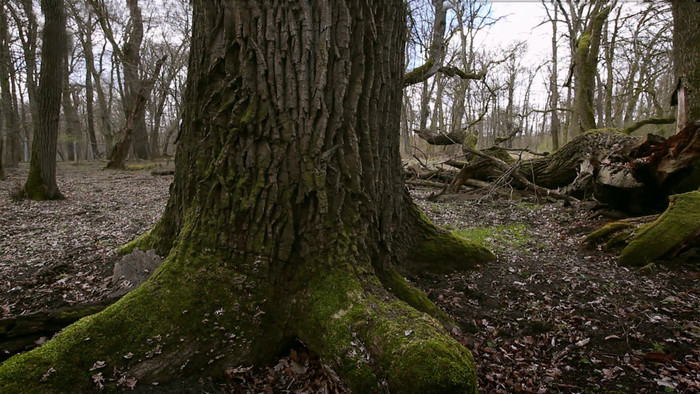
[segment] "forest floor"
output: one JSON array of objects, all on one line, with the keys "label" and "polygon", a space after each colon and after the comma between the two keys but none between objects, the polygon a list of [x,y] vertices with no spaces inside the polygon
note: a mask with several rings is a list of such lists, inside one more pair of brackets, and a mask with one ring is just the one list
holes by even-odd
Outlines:
[{"label": "forest floor", "polygon": [[[417,202],[437,224],[489,245],[499,258],[470,272],[408,278],[459,323],[464,332],[456,338],[474,353],[477,364],[481,392],[699,392],[700,386],[700,259],[693,249],[673,264],[660,264],[642,273],[616,265],[613,253],[582,248],[582,237],[607,221],[584,206],[567,208],[560,203],[540,203],[524,197],[516,200],[495,196],[482,201],[432,202],[425,200],[430,190],[420,189],[412,191]],[[27,166],[8,170],[7,179],[0,182],[0,319],[102,299],[114,290],[110,276],[118,257],[115,249],[152,227],[164,209],[172,176],[152,176],[149,169],[116,172],[100,170],[99,164],[59,164],[58,185],[66,200],[46,202],[16,201],[10,198],[26,178]],[[326,375],[318,359],[300,347],[265,369],[233,368],[227,372],[227,382],[202,381],[183,385],[181,389],[214,392],[339,392],[339,385]]]}]

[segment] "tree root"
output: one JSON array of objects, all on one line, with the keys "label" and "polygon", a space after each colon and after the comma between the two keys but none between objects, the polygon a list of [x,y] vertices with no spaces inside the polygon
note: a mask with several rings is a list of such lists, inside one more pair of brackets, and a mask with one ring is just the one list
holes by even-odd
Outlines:
[{"label": "tree root", "polygon": [[269,271],[272,262],[261,256],[232,259],[235,254],[215,255],[199,242],[189,247],[179,244],[148,281],[102,312],[82,319],[67,328],[41,347],[9,359],[0,366],[0,393],[44,392],[49,393],[91,391],[106,386],[118,387],[129,380],[144,384],[184,379],[191,376],[221,376],[227,367],[261,365],[270,361],[291,342],[298,339],[321,356],[324,364],[331,366],[355,392],[401,392],[412,393],[476,392],[475,368],[470,352],[450,337],[444,326],[452,321],[421,293],[394,271],[386,271],[381,282],[371,263],[346,247],[341,247],[313,262],[301,263],[288,284],[265,280],[259,273]]},{"label": "tree root", "polygon": [[309,286],[311,292],[308,307],[299,327],[299,338],[320,354],[344,379],[355,392],[379,392],[387,388],[396,393],[461,393],[477,391],[475,369],[471,353],[452,339],[437,320],[410,307],[386,293],[376,279],[354,280],[343,273],[316,278]]}]

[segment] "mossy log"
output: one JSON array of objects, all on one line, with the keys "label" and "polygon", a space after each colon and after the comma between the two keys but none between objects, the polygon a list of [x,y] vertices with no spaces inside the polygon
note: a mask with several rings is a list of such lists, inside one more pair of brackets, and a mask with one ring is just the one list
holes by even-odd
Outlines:
[{"label": "mossy log", "polygon": [[29,314],[0,319],[0,360],[4,360],[11,355],[34,348],[41,342],[41,338],[49,338],[70,324],[84,317],[98,312],[117,301],[121,297],[113,297],[100,301],[63,307],[47,311],[42,311]]},{"label": "mossy log", "polygon": [[585,238],[584,243],[590,245],[602,245],[605,250],[620,250],[618,263],[627,266],[645,266],[661,258],[672,256],[687,248],[700,245],[700,190],[686,193],[670,196],[668,207],[665,212],[660,215],[655,215],[612,222],[591,233]]},{"label": "mossy log", "polygon": [[620,254],[618,261],[620,265],[643,266],[667,254],[671,251],[697,243],[700,230],[700,190],[671,196],[667,210],[653,222],[646,226],[638,232]]}]

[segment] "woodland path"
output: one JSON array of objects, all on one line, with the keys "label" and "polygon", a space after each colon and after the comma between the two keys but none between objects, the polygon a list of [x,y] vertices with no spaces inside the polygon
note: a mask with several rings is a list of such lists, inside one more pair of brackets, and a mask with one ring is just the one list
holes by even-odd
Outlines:
[{"label": "woodland path", "polygon": [[[455,203],[426,201],[429,190],[412,190],[417,202],[436,223],[489,244],[499,259],[474,271],[410,279],[464,328],[454,336],[474,353],[479,370],[480,389],[484,392],[700,392],[700,255],[693,249],[671,266],[659,265],[644,273],[617,266],[612,255],[603,251],[582,249],[581,240],[589,232],[607,221],[584,207],[565,207],[560,203],[540,204],[528,199],[510,200],[496,195],[488,199]],[[59,164],[57,185],[67,200],[47,202],[13,201],[9,195],[25,180],[27,168],[9,169],[7,179],[0,182],[0,319],[62,306],[100,300],[112,290],[111,273],[117,258],[115,249],[148,229],[159,217],[165,206],[172,176],[152,176],[149,170],[123,171],[101,171],[99,164]],[[229,369],[226,382],[197,381],[180,383],[179,389],[215,392],[342,392],[342,387],[301,345],[269,367],[257,370],[244,367]],[[158,392],[158,387],[136,390],[143,392]]]}]

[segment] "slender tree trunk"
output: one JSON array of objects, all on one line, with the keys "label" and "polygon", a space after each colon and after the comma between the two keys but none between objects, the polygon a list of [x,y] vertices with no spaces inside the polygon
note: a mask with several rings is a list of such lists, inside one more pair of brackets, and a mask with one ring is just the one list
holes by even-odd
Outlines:
[{"label": "slender tree trunk", "polygon": [[[19,103],[24,103],[20,94],[21,88],[17,79],[18,74],[13,72],[9,77],[12,101],[11,104],[14,115],[15,127],[7,136],[6,148],[9,165],[13,167],[23,160],[23,148],[22,144],[23,138],[23,130],[25,131],[24,135],[28,136],[29,134],[23,124],[24,120],[20,114]],[[22,106],[24,109],[24,104]]]},{"label": "slender tree trunk", "polygon": [[587,27],[579,38],[575,54],[575,86],[574,109],[579,124],[574,124],[574,128],[581,132],[592,129],[597,127],[594,108],[595,77],[598,63],[598,55],[600,46],[603,23],[604,23],[611,9],[609,6],[602,8],[605,3],[596,3],[593,10],[593,16],[589,21]]},{"label": "slender tree trunk", "polygon": [[176,122],[167,129],[163,143],[161,156],[165,157],[170,155],[168,150],[172,136],[179,128],[179,126]]},{"label": "slender tree trunk", "polygon": [[65,69],[64,64],[66,48],[66,17],[63,6],[63,0],[42,0],[41,5],[44,15],[45,22],[42,37],[42,63],[40,75],[38,94],[38,118],[35,125],[29,173],[24,189],[28,198],[37,200],[58,199],[63,197],[59,191],[56,182],[56,158],[62,87]]},{"label": "slender tree trunk", "polygon": [[558,47],[557,42],[558,36],[557,32],[558,12],[556,5],[553,10],[554,15],[552,21],[552,70],[550,76],[550,88],[551,106],[552,110],[551,115],[551,126],[552,150],[556,152],[559,148],[559,134],[560,124],[559,115],[557,109],[559,105],[558,72]]},{"label": "slender tree trunk", "polygon": [[151,131],[149,141],[152,158],[156,158],[160,157],[160,146],[159,137],[162,119],[166,102],[168,97],[168,88],[174,77],[175,76],[171,74],[161,82],[165,85],[161,90],[160,95],[156,96],[157,98],[154,107],[152,108],[153,120],[152,130]]},{"label": "slender tree trunk", "polygon": [[[449,319],[420,292],[410,286],[394,269],[446,269],[443,263],[464,267],[493,257],[486,250],[439,230],[422,217],[404,189],[399,151],[399,122],[403,67],[405,12],[403,1],[330,0],[299,3],[269,1],[194,1],[194,26],[187,93],[175,178],[168,207],[158,226],[131,246],[161,245],[171,253],[152,278],[113,306],[70,327],[42,347],[9,360],[0,367],[0,390],[69,387],[76,392],[93,386],[90,369],[97,359],[106,362],[102,377],[116,371],[143,384],[206,374],[221,375],[226,367],[267,362],[297,338],[314,351],[358,393],[386,391],[433,393],[477,392],[473,360],[469,352],[450,337],[439,321],[413,307],[430,312],[449,325]],[[163,237],[160,226],[175,227],[172,237]],[[40,384],[50,364],[55,371]]]},{"label": "slender tree trunk", "polygon": [[[92,49],[92,42],[91,31],[83,29],[80,33],[85,61],[87,65],[85,73],[86,114],[87,132],[90,144],[90,149],[93,159],[101,156],[97,143],[95,127],[94,108],[94,97],[93,78],[97,76],[94,73],[94,57]],[[88,18],[87,25],[91,27],[92,23],[91,16],[93,14],[88,13]]]},{"label": "slender tree trunk", "polygon": [[65,144],[66,160],[75,161],[79,160],[80,144],[83,133],[78,112],[74,104],[71,89],[69,76],[70,76],[69,60],[67,51],[66,50],[65,71],[63,85],[62,105],[63,111],[63,116],[65,128]]},{"label": "slender tree trunk", "polygon": [[13,74],[13,63],[11,58],[10,45],[10,40],[7,17],[5,13],[7,9],[3,8],[0,12],[0,114],[2,115],[0,119],[0,179],[4,178],[3,163],[7,162],[7,167],[16,165],[17,162],[12,154],[8,154],[6,159],[3,150],[3,138],[7,139],[8,150],[12,151],[12,146],[15,140],[18,136],[19,130],[14,102],[15,100],[10,82]]},{"label": "slender tree trunk", "polygon": [[[604,48],[606,75],[604,113],[605,111],[604,124],[607,127],[615,127],[615,119],[613,115],[613,103],[614,81],[614,57],[619,27],[619,21],[622,9],[620,6],[617,11],[613,30],[610,34],[610,39],[606,33],[603,37],[605,48]],[[609,30],[609,22],[606,22],[608,27]]]},{"label": "slender tree trunk", "polygon": [[[145,118],[145,106],[136,106],[137,96],[143,93],[142,88],[143,82],[140,75],[141,67],[141,57],[140,52],[144,34],[143,20],[141,10],[138,4],[138,0],[127,0],[130,18],[129,21],[129,32],[128,39],[125,43],[122,49],[123,56],[120,60],[122,61],[124,74],[124,106],[125,118],[130,117],[133,109],[137,107],[138,111],[134,112],[133,135],[133,146],[136,157],[140,159],[149,159],[150,155],[148,141],[148,137]],[[145,96],[147,102],[149,96]]]},{"label": "slender tree trunk", "polygon": [[34,4],[33,0],[20,0],[24,12],[27,19],[25,24],[21,21],[16,21],[18,25],[25,27],[22,29],[21,40],[24,54],[25,68],[26,85],[29,101],[32,120],[34,124],[39,116],[36,77],[37,70],[36,53],[36,49],[38,41],[38,25],[34,8]]},{"label": "slender tree trunk", "polygon": [[411,136],[412,130],[411,128],[412,120],[411,116],[412,112],[410,106],[410,101],[406,94],[404,95],[401,116],[401,145],[402,153],[406,158],[410,158],[413,154],[413,148],[411,142]]},{"label": "slender tree trunk", "polygon": [[[21,161],[21,142],[19,118],[17,103],[16,81],[17,75],[11,51],[11,40],[5,6],[0,13],[0,97],[3,119],[0,124],[0,128],[4,128],[6,141],[5,146],[6,154],[4,158],[6,167],[14,167]],[[4,156],[0,156],[1,161]]]}]

